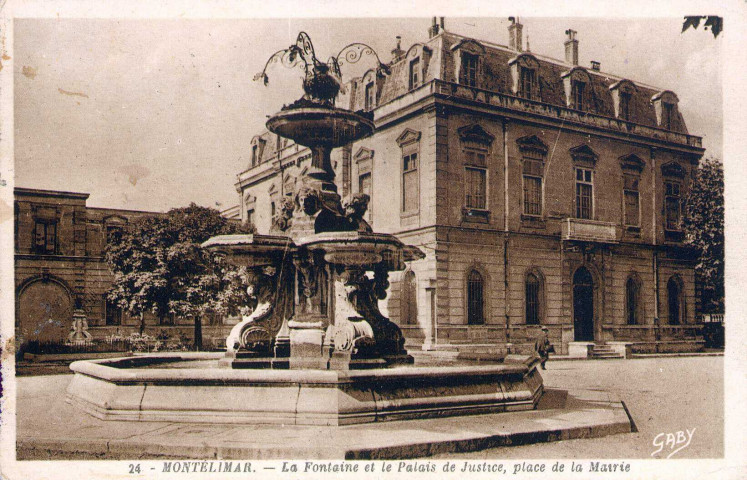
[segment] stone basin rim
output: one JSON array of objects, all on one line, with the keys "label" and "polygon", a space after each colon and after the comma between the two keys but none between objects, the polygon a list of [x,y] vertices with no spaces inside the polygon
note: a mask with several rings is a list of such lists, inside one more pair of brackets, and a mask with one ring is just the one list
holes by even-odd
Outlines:
[{"label": "stone basin rim", "polygon": [[176,361],[217,360],[223,357],[222,353],[206,355],[201,353],[197,356],[181,354],[171,355],[146,355],[90,360],[82,360],[71,363],[70,368],[74,373],[101,379],[112,383],[175,382],[187,382],[191,384],[203,382],[252,383],[292,383],[315,384],[336,384],[375,380],[382,381],[429,379],[455,375],[472,376],[500,376],[525,374],[536,366],[536,362],[486,365],[402,367],[346,371],[307,369],[300,370],[272,369],[191,368],[118,368],[110,364],[135,359],[179,359]]}]

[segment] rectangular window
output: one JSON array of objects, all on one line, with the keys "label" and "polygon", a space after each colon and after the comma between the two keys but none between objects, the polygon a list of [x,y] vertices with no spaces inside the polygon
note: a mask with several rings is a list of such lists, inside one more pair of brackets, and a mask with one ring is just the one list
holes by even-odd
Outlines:
[{"label": "rectangular window", "polygon": [[247,224],[252,225],[254,224],[254,218],[255,210],[253,209],[248,209],[246,213],[246,220]]},{"label": "rectangular window", "polygon": [[619,118],[626,120],[626,121],[630,119],[630,106],[631,94],[626,92],[619,92]]},{"label": "rectangular window", "polygon": [[105,319],[106,325],[122,325],[122,310],[115,304],[109,300],[105,300],[105,309],[106,307],[105,315]]},{"label": "rectangular window", "polygon": [[37,221],[35,225],[35,234],[34,249],[36,254],[56,254],[57,232],[57,226],[56,222],[47,222]]},{"label": "rectangular window", "polygon": [[541,216],[543,212],[542,186],[544,169],[543,164],[543,158],[531,154],[525,154],[523,161],[523,213],[526,215]]},{"label": "rectangular window", "polygon": [[402,166],[402,190],[402,212],[413,212],[418,210],[419,206],[418,171],[418,151],[403,151]]},{"label": "rectangular window", "polygon": [[520,79],[520,96],[526,98],[531,99],[535,86],[535,72],[533,69],[525,68],[521,68]]},{"label": "rectangular window", "polygon": [[673,114],[673,105],[666,103],[662,103],[662,127],[666,129],[671,130],[672,128]]},{"label": "rectangular window", "polygon": [[593,170],[582,168],[576,168],[576,218],[583,219],[591,219],[593,214]]},{"label": "rectangular window", "polygon": [[485,151],[468,149],[464,150],[465,162],[465,198],[466,208],[485,210],[487,207],[487,152]]},{"label": "rectangular window", "polygon": [[461,69],[459,83],[471,87],[477,87],[477,78],[478,56],[473,54],[462,52],[461,55]]},{"label": "rectangular window", "polygon": [[665,226],[666,230],[675,231],[679,231],[681,228],[681,192],[680,194],[681,184],[674,182],[665,182]]},{"label": "rectangular window", "polygon": [[371,82],[366,85],[365,90],[365,110],[372,110],[375,106],[375,95],[374,84],[375,83]]},{"label": "rectangular window", "polygon": [[639,181],[638,177],[630,175],[624,175],[624,188],[623,192],[624,198],[624,221],[626,226],[640,226],[640,197],[638,185]]},{"label": "rectangular window", "polygon": [[252,167],[256,166],[258,161],[257,154],[258,150],[258,146],[257,145],[253,145],[255,146],[252,146]]},{"label": "rectangular window", "polygon": [[573,83],[573,96],[574,108],[578,110],[584,110],[584,98],[585,82],[575,81]]},{"label": "rectangular window", "polygon": [[409,75],[409,89],[413,89],[418,87],[421,83],[420,63],[420,59],[416,58],[410,62]]},{"label": "rectangular window", "polygon": [[465,171],[466,179],[466,207],[476,209],[486,209],[486,170],[482,168],[466,167]]},{"label": "rectangular window", "polygon": [[372,177],[370,172],[359,175],[358,191],[369,196],[369,202],[367,211],[365,217],[370,221],[372,214],[372,191]]},{"label": "rectangular window", "polygon": [[525,174],[524,179],[524,215],[541,216],[542,214],[542,177],[526,176]]}]

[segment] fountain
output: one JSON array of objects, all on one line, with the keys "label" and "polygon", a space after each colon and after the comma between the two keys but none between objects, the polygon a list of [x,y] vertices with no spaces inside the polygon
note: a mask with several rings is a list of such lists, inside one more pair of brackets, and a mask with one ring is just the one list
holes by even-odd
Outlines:
[{"label": "fountain", "polygon": [[[543,390],[535,356],[509,356],[495,365],[426,367],[413,365],[413,357],[405,350],[402,330],[379,311],[378,302],[387,296],[389,272],[403,270],[408,263],[425,257],[420,249],[404,244],[393,235],[374,233],[364,217],[370,198],[358,193],[343,204],[334,181],[335,174],[330,161],[331,150],[374,133],[372,117],[335,107],[334,100],[340,89],[340,67],[374,51],[360,42],[346,47],[326,64],[317,59],[309,37],[302,31],[295,44],[274,54],[257,78],[268,82],[267,67],[278,62],[304,70],[304,96],[266,121],[269,131],[308,147],[312,153],[311,165],[296,196],[283,202],[268,235],[230,235],[211,238],[202,246],[226,257],[229,262],[249,269],[251,280],[248,293],[256,299],[255,309],[233,328],[226,341],[226,353],[161,354],[120,359],[76,362],[70,368],[76,373],[68,389],[68,400],[101,419],[244,423],[275,423],[305,425],[337,425],[396,419],[533,409]],[[388,73],[388,67],[378,62],[382,74]]]}]

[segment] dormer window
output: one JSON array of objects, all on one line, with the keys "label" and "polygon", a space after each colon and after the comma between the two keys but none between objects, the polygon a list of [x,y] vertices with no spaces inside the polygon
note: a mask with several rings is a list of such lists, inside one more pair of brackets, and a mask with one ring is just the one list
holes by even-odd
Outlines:
[{"label": "dormer window", "polygon": [[365,88],[365,110],[372,110],[375,106],[375,86],[374,82],[369,82]]},{"label": "dormer window", "polygon": [[678,97],[672,92],[667,90],[656,94],[652,97],[651,101],[654,106],[655,113],[657,118],[658,127],[669,130],[675,130],[678,128],[677,119],[678,115],[677,111]]},{"label": "dormer window", "polygon": [[453,53],[454,65],[454,81],[467,87],[476,88],[480,88],[481,76],[481,64],[486,53],[485,47],[477,41],[472,39],[464,39],[450,47]]},{"label": "dormer window", "polygon": [[583,111],[589,111],[593,105],[590,93],[592,90],[592,78],[584,68],[577,66],[561,75],[566,98],[566,105],[570,108]]},{"label": "dormer window", "polygon": [[630,103],[632,95],[627,92],[620,92],[619,103],[619,113],[618,117],[626,121],[630,120]]},{"label": "dormer window", "polygon": [[421,76],[420,57],[414,59],[410,62],[409,69],[409,89],[411,90],[416,88],[420,85],[422,80]]},{"label": "dormer window", "polygon": [[262,158],[264,147],[266,141],[259,136],[255,136],[251,142],[251,167],[254,167],[258,165],[262,162]]},{"label": "dormer window", "polygon": [[535,72],[533,69],[525,68],[520,68],[520,86],[519,95],[525,98],[532,99],[532,93],[535,87],[536,78],[535,76]]},{"label": "dormer window", "polygon": [[464,51],[461,55],[461,66],[460,79],[459,83],[471,87],[477,87],[477,76],[478,56]]},{"label": "dormer window", "polygon": [[572,92],[574,108],[577,110],[584,110],[584,94],[586,83],[579,81],[573,81]]},{"label": "dormer window", "polygon": [[673,115],[674,105],[667,103],[662,103],[662,125],[664,129],[670,130],[672,129],[673,119]]},{"label": "dormer window", "polygon": [[609,87],[611,92],[613,101],[615,114],[617,118],[626,121],[634,121],[633,96],[637,91],[636,87],[630,80],[620,80]]},{"label": "dormer window", "polygon": [[531,54],[523,53],[509,61],[509,63],[512,79],[512,89],[514,94],[524,98],[536,100],[540,100],[539,81],[539,62]]}]

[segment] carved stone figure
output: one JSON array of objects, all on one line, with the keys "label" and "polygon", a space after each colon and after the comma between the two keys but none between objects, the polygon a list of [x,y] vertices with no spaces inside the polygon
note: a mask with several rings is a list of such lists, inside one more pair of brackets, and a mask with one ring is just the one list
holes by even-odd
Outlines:
[{"label": "carved stone figure", "polygon": [[[270,339],[272,334],[271,329],[264,325],[272,313],[275,302],[276,285],[277,281],[276,277],[277,269],[273,266],[266,266],[254,272],[247,288],[247,294],[251,299],[256,301],[256,305],[250,315],[244,315],[241,321],[233,327],[226,341],[227,351],[231,352],[247,346],[246,342],[252,337],[256,342],[263,336],[257,329],[265,330],[266,338]],[[250,336],[246,333],[251,329]]]},{"label": "carved stone figure", "polygon": [[[348,301],[353,308],[372,328],[375,345],[370,353],[373,355],[390,356],[407,354],[404,348],[405,340],[399,327],[382,314],[378,307],[378,300],[385,297],[385,292],[381,291],[382,282],[377,289],[376,285],[377,281],[369,279],[362,269],[349,269],[342,274]],[[381,282],[381,274],[379,274],[380,280],[377,282]]]},{"label": "carved stone figure", "polygon": [[86,316],[82,309],[75,309],[73,315],[73,321],[70,334],[67,336],[70,343],[85,343],[91,340],[92,336],[88,331],[88,324]]},{"label": "carved stone figure", "polygon": [[277,230],[285,231],[289,229],[292,223],[293,212],[295,208],[293,200],[289,198],[284,198],[281,204],[279,213],[273,218],[273,228]]},{"label": "carved stone figure", "polygon": [[367,211],[370,198],[368,194],[358,193],[353,195],[349,201],[345,206],[345,216],[350,230],[360,232],[364,232],[369,233],[373,232],[372,228],[363,217]]}]

